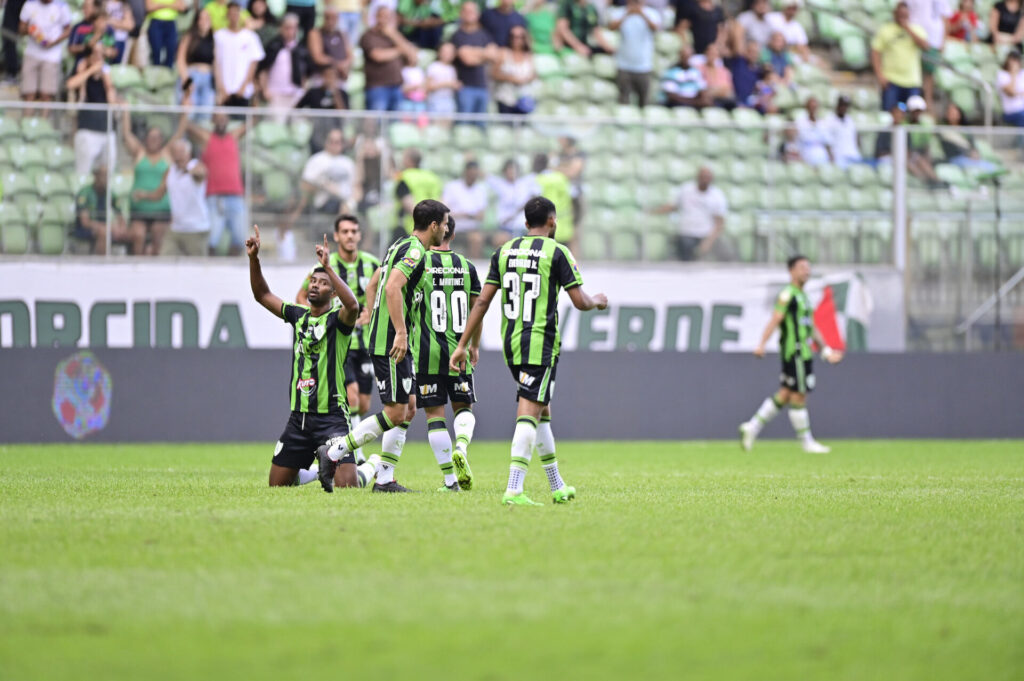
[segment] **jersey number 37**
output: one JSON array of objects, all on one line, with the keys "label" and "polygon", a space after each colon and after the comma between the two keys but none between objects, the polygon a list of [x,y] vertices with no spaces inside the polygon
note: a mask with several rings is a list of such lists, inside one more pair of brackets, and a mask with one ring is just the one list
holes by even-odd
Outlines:
[{"label": "jersey number 37", "polygon": [[521,318],[524,323],[532,323],[535,303],[540,294],[541,278],[538,273],[528,273],[506,272],[502,280],[502,286],[506,293],[506,301],[503,307],[504,315],[510,320],[517,320]]}]

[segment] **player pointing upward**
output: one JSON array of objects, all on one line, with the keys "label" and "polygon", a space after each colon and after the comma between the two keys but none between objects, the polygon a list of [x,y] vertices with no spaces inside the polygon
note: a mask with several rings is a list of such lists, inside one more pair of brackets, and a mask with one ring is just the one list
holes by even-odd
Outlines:
[{"label": "player pointing upward", "polygon": [[775,417],[783,406],[788,405],[790,421],[805,451],[811,453],[828,453],[830,449],[816,441],[811,433],[806,402],[807,394],[814,389],[815,380],[813,372],[811,338],[822,348],[822,359],[834,364],[842,360],[842,353],[827,346],[813,323],[813,311],[803,288],[810,277],[810,265],[808,259],[800,254],[790,258],[787,263],[792,281],[779,295],[771,318],[754,353],[758,357],[764,357],[766,344],[776,328],[780,329],[780,345],[782,364],[781,387],[776,394],[766,399],[752,418],[739,426],[742,448],[749,451],[764,425]]},{"label": "player pointing upward", "polygon": [[474,336],[496,293],[501,289],[503,350],[506,362],[518,384],[517,422],[512,441],[510,474],[503,504],[538,505],[524,495],[523,485],[533,451],[537,451],[546,472],[555,503],[565,503],[575,497],[575,489],[565,484],[559,473],[550,423],[550,407],[560,346],[557,303],[560,290],[565,287],[574,306],[579,310],[606,309],[608,300],[604,294],[589,295],[582,290],[582,279],[570,250],[554,240],[557,223],[555,205],[545,197],[533,197],[525,205],[527,235],[507,241],[492,258],[488,276],[450,361],[452,370],[464,370],[469,342]]}]

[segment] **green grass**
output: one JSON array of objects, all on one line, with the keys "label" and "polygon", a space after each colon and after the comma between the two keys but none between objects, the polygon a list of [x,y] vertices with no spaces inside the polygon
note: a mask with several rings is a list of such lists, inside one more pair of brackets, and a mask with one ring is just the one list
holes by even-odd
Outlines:
[{"label": "green grass", "polygon": [[[0,454],[0,679],[482,679],[929,679],[1021,679],[1024,671],[1024,442],[835,442],[831,456],[803,455],[792,442],[765,442],[749,456],[732,443],[563,443],[559,453],[563,474],[580,492],[573,505],[508,509],[497,504],[507,476],[508,446],[481,442],[471,453],[479,489],[461,495],[372,495],[361,489],[325,495],[317,487],[265,489],[270,445],[202,446],[5,446]],[[409,443],[398,478],[414,488],[435,489],[441,480],[426,445]],[[526,486],[535,499],[549,501],[543,474],[535,462]]]}]

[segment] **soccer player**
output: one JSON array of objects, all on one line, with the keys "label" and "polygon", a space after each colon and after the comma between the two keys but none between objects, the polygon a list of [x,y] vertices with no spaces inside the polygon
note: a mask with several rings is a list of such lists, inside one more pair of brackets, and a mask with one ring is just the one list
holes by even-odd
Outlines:
[{"label": "soccer player", "polygon": [[[254,235],[247,239],[245,245],[249,258],[250,284],[254,298],[265,308],[291,325],[294,330],[290,392],[291,415],[276,447],[269,475],[269,486],[286,486],[303,482],[301,473],[312,474],[308,469],[319,448],[324,449],[348,435],[347,401],[341,390],[344,378],[343,367],[359,306],[352,291],[329,266],[326,238],[316,249],[320,265],[311,273],[308,289],[309,307],[289,304],[271,292],[263,276],[259,259],[260,235],[258,226],[254,225]],[[354,458],[350,455],[330,474],[338,486],[358,486],[358,474]],[[332,297],[337,294],[341,302],[341,308],[332,308]]]},{"label": "soccer player", "polygon": [[766,399],[751,419],[739,426],[743,450],[750,451],[761,429],[778,414],[781,408],[788,405],[790,421],[806,453],[828,453],[831,449],[817,442],[812,436],[806,404],[807,395],[813,390],[815,383],[812,362],[812,339],[822,348],[821,355],[826,362],[837,363],[842,359],[842,353],[829,347],[813,324],[813,311],[804,289],[811,273],[809,260],[805,256],[795,255],[787,261],[791,282],[778,296],[772,316],[754,353],[759,359],[764,357],[766,343],[776,329],[780,329],[780,346],[782,363],[781,386],[776,394]]},{"label": "soccer player", "polygon": [[377,468],[373,492],[410,492],[394,479],[394,473],[405,439],[408,426],[416,410],[414,386],[415,379],[409,341],[413,295],[423,275],[427,249],[440,244],[446,232],[449,210],[442,202],[428,199],[418,202],[413,210],[414,229],[412,234],[395,242],[385,256],[380,275],[383,286],[378,286],[370,322],[369,345],[380,398],[385,408],[372,418],[365,419],[342,441],[318,453],[319,479],[326,492],[332,489],[337,462],[346,460],[358,448],[383,435],[381,461]]},{"label": "soccer player", "polygon": [[[351,428],[356,428],[362,416],[369,411],[374,379],[372,361],[368,351],[369,324],[369,310],[367,306],[367,293],[370,281],[380,264],[379,260],[371,254],[358,249],[362,236],[359,220],[355,215],[341,214],[334,221],[334,240],[337,245],[337,251],[330,254],[330,266],[353,291],[360,307],[360,311],[344,366],[346,388]],[[296,303],[307,304],[308,277],[297,294]],[[364,460],[361,449],[355,452],[356,461],[360,463]]]},{"label": "soccer player", "polygon": [[523,494],[524,481],[532,455],[535,449],[546,472],[554,503],[566,503],[576,496],[575,488],[565,485],[558,468],[552,431],[550,402],[553,392],[560,345],[557,302],[563,287],[578,310],[606,309],[608,302],[604,294],[588,295],[582,288],[582,279],[570,250],[554,240],[557,226],[556,206],[544,197],[533,197],[525,204],[527,235],[507,241],[492,257],[489,273],[480,295],[472,309],[465,329],[457,347],[451,354],[450,365],[453,370],[464,369],[470,341],[475,335],[496,293],[501,290],[503,350],[506,362],[518,385],[517,421],[512,441],[510,475],[502,503],[510,505],[539,505]]}]

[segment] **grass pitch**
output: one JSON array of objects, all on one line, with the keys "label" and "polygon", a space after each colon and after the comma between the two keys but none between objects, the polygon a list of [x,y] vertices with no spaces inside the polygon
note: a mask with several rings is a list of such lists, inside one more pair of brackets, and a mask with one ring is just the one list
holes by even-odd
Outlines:
[{"label": "grass pitch", "polygon": [[[507,444],[478,443],[470,454],[479,485],[471,493],[385,496],[353,490],[324,495],[316,484],[296,489],[265,488],[271,445],[203,446],[5,446],[0,456],[0,679],[485,679],[986,679],[1022,679],[1024,659],[1024,442],[849,442],[834,442],[831,456],[803,455],[792,442],[764,442],[749,456],[732,443],[562,443],[558,453],[564,476],[580,493],[569,506],[508,509],[498,505],[507,473]],[[400,481],[417,489],[436,489],[440,475],[425,444],[410,442],[398,473]],[[526,485],[535,500],[551,501],[536,461]]]}]

